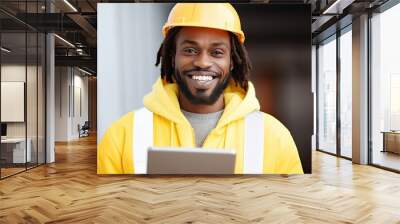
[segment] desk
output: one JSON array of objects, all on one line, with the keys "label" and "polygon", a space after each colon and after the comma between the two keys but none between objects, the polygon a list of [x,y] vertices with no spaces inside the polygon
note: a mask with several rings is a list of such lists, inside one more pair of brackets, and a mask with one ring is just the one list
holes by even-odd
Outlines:
[{"label": "desk", "polygon": [[385,131],[387,132],[382,132],[383,134],[383,151],[381,152],[390,152],[400,154],[400,131]]},{"label": "desk", "polygon": [[[27,142],[26,153],[25,150],[25,138],[7,138],[5,139],[1,139],[2,150],[1,155],[8,163],[20,163],[31,162],[31,148],[32,142],[30,138],[27,138]],[[27,158],[27,161],[24,160]]]}]

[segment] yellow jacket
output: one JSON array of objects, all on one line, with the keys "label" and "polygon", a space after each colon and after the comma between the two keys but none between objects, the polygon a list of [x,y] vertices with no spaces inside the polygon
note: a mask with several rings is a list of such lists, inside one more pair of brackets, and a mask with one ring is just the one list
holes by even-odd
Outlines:
[{"label": "yellow jacket", "polygon": [[[167,83],[159,79],[154,85],[152,91],[144,97],[143,101],[146,108],[153,112],[154,116],[153,120],[154,124],[153,130],[154,142],[154,146],[159,147],[195,147],[195,142],[194,131],[189,122],[181,112],[177,96],[178,92],[178,88],[176,84]],[[227,148],[236,150],[236,157],[235,173],[239,174],[243,173],[243,155],[244,117],[251,112],[260,108],[253,85],[249,82],[249,87],[247,93],[232,82],[228,86],[224,91],[224,98],[225,106],[224,111],[216,127],[210,132],[205,141],[203,147],[208,148]],[[104,135],[98,146],[97,161],[97,170],[98,174],[133,174],[134,170],[132,152],[133,154],[132,145],[133,140],[132,136],[134,112],[129,112],[111,125]],[[282,123],[270,115],[263,113],[264,117],[264,165],[263,169],[264,173],[279,174],[302,174],[303,172],[297,149],[289,131],[285,127]]]}]

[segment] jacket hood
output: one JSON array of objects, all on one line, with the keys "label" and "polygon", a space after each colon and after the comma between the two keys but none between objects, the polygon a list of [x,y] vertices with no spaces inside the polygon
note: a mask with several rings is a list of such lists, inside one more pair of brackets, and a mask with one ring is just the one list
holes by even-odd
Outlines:
[{"label": "jacket hood", "polygon": [[[152,91],[143,98],[144,106],[151,111],[176,123],[183,123],[190,124],[181,111],[178,99],[179,89],[178,85],[175,83],[168,83],[160,78],[159,78],[153,86]],[[225,106],[223,114],[216,127],[221,127],[243,117],[252,112],[261,108],[255,94],[255,88],[249,80],[247,92],[238,86],[236,86],[233,80],[230,80],[228,87],[223,92],[224,96]]]}]

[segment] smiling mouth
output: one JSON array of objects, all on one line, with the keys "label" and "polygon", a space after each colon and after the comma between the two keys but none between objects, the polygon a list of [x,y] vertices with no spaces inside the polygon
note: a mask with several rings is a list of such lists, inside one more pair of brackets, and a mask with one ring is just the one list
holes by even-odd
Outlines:
[{"label": "smiling mouth", "polygon": [[191,79],[199,81],[210,81],[216,78],[217,78],[217,76],[205,75],[188,75]]}]

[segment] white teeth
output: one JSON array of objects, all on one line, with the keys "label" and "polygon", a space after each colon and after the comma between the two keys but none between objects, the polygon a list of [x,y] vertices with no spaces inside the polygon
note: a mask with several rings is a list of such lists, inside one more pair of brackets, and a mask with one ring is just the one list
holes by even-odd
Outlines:
[{"label": "white teeth", "polygon": [[205,81],[209,81],[213,79],[213,77],[211,76],[192,76],[192,79],[196,80]]}]

